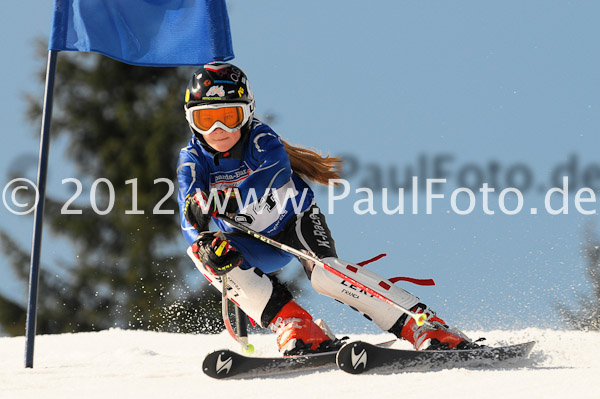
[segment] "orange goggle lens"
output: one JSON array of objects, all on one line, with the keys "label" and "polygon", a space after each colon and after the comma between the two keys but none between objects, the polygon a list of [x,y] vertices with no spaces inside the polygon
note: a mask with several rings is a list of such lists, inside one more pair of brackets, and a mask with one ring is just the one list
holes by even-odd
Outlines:
[{"label": "orange goggle lens", "polygon": [[206,131],[210,129],[215,122],[219,121],[229,128],[237,128],[243,121],[243,109],[239,105],[234,107],[229,107],[193,110],[193,119],[195,126],[202,130]]}]

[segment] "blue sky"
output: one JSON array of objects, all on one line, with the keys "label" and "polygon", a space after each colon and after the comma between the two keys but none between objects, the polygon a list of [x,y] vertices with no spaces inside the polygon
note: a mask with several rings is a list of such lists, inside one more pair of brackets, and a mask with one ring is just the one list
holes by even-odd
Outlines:
[{"label": "blue sky", "polygon": [[[385,276],[433,277],[438,285],[433,288],[404,286],[440,312],[441,316],[462,327],[512,327],[516,325],[560,326],[553,307],[558,300],[574,304],[574,292],[588,292],[581,249],[584,227],[598,222],[598,216],[584,216],[575,211],[571,194],[569,215],[549,215],[543,212],[543,191],[549,188],[553,172],[574,169],[578,185],[586,178],[600,188],[598,148],[600,120],[599,84],[600,56],[597,50],[599,3],[590,1],[573,2],[385,1],[367,3],[355,1],[297,2],[229,0],[236,63],[247,72],[256,96],[258,114],[276,113],[273,128],[287,140],[336,154],[348,154],[360,166],[350,181],[353,191],[363,185],[374,187],[379,177],[386,186],[412,168],[444,157],[448,183],[441,190],[447,198],[434,202],[434,213],[424,214],[424,192],[420,192],[420,214],[386,215],[381,212],[382,194],[373,196],[378,215],[355,215],[353,205],[365,196],[356,193],[335,205],[335,213],[328,216],[341,258],[358,262],[385,251],[389,256],[369,267]],[[0,26],[4,40],[2,70],[4,93],[0,145],[0,189],[7,184],[6,171],[20,169],[28,178],[35,176],[38,128],[25,123],[23,92],[44,94],[33,75],[46,63],[35,57],[32,39],[47,36],[51,18],[51,1],[7,3]],[[499,169],[494,175],[501,185],[531,179],[531,189],[524,193],[525,211],[515,215],[484,214],[478,194],[476,211],[464,216],[452,212],[449,198],[459,181],[477,182],[481,172],[486,182],[492,177],[491,164]],[[336,328],[372,329],[361,317],[315,294],[307,284],[301,301]],[[63,143],[52,143],[49,178],[50,192],[69,194],[59,182],[74,170],[63,158]],[[10,229],[27,248],[31,240],[31,218],[13,216],[0,205],[0,227]],[[47,234],[44,238],[44,258],[75,260],[63,250],[69,246]],[[0,290],[25,299],[25,290],[5,275],[7,266],[0,261]],[[326,190],[317,191],[319,202],[326,208]],[[600,211],[600,194],[595,204],[587,204],[585,208]],[[390,204],[398,203],[398,194],[389,195]],[[529,213],[531,206],[541,209],[536,216]],[[514,198],[508,197],[507,204],[515,206]],[[406,203],[410,211],[411,198],[407,194]],[[182,146],[189,133],[182,132]]]}]

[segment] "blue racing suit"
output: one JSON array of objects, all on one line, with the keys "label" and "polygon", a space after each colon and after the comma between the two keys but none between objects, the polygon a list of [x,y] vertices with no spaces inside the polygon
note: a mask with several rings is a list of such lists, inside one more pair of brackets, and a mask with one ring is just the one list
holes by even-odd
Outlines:
[{"label": "blue racing suit", "polygon": [[[224,190],[233,187],[238,188],[242,205],[235,218],[254,230],[271,237],[281,232],[290,221],[310,207],[314,199],[314,193],[304,180],[292,171],[289,158],[280,137],[267,125],[257,119],[253,119],[248,132],[243,133],[241,139],[231,152],[219,153],[211,151],[194,136],[180,152],[177,168],[177,176],[179,187],[178,197],[182,232],[190,245],[195,241],[199,233],[185,218],[184,213],[186,197],[199,191]],[[294,256],[279,250],[251,237],[237,234],[227,236],[235,249],[243,253],[244,259],[241,267],[245,269],[255,267],[266,273],[270,273],[284,267]],[[219,229],[226,233],[235,230],[222,220],[212,218]],[[202,230],[207,230],[207,226],[197,226]]]}]

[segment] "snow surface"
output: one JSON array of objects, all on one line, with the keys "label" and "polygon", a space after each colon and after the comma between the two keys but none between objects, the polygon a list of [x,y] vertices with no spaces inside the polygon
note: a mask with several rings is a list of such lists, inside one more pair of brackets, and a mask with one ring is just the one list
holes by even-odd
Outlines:
[{"label": "snow surface", "polygon": [[[516,343],[534,340],[538,342],[525,366],[496,369],[460,369],[387,375],[351,375],[336,369],[317,372],[301,372],[284,376],[247,380],[214,380],[204,375],[201,366],[204,355],[213,350],[227,347],[236,349],[236,345],[226,333],[215,335],[187,335],[138,331],[108,330],[103,332],[37,336],[34,369],[24,369],[25,337],[0,338],[0,398],[87,398],[244,398],[305,398],[337,399],[342,398],[392,398],[399,399],[429,397],[448,399],[457,398],[600,398],[600,333],[550,330],[531,328],[511,331],[466,331],[470,337],[486,336],[488,345]],[[276,355],[274,335],[255,334],[249,339],[256,347],[256,355]],[[378,342],[393,338],[388,334],[352,334],[350,338]],[[401,341],[397,347],[407,347]]]}]

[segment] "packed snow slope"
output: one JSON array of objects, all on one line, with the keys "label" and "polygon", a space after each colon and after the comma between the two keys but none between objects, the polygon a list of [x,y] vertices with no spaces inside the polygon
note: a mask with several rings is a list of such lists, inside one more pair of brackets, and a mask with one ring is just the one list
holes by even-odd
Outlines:
[{"label": "packed snow slope", "polygon": [[[351,375],[336,369],[314,372],[302,372],[281,376],[248,380],[214,380],[204,375],[201,366],[204,355],[216,349],[236,346],[228,335],[190,335],[118,330],[87,333],[37,336],[34,369],[24,369],[24,337],[0,338],[0,399],[41,398],[104,398],[217,398],[221,399],[308,398],[338,399],[359,398],[416,398],[431,397],[447,399],[457,398],[546,398],[600,398],[600,333],[530,329],[510,331],[468,331],[471,337],[486,336],[488,345],[538,341],[528,361],[522,366],[493,369],[459,369],[386,375]],[[251,335],[251,341],[256,347],[256,355],[276,355],[274,335]],[[354,334],[350,338],[378,342],[392,338],[389,334],[374,335]],[[406,348],[405,343],[397,343],[398,347]]]}]

